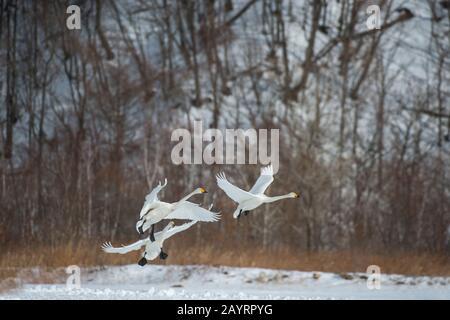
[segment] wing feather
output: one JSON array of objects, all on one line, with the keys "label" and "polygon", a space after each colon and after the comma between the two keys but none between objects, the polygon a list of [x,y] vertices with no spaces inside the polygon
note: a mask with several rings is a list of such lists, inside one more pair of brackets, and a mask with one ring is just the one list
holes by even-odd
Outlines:
[{"label": "wing feather", "polygon": [[103,243],[101,247],[104,252],[111,253],[115,253],[124,254],[133,251],[138,250],[143,246],[146,244],[147,240],[143,239],[131,244],[127,246],[117,247],[113,247],[111,243],[107,242]]},{"label": "wing feather", "polygon": [[171,212],[165,219],[182,219],[200,221],[208,222],[212,222],[216,221],[220,219],[220,213],[213,212],[201,207],[197,204],[190,202],[186,201],[179,205],[178,208]]},{"label": "wing feather", "polygon": [[254,197],[254,195],[235,186],[228,181],[224,173],[219,173],[216,177],[219,188],[220,188],[233,200],[238,203],[240,203],[246,200],[250,199]]},{"label": "wing feather", "polygon": [[152,208],[152,204],[158,200],[157,194],[167,185],[167,179],[165,179],[165,183],[161,185],[161,181],[145,198],[145,201],[143,206],[140,212],[140,218],[141,218]]},{"label": "wing feather", "polygon": [[181,224],[183,225],[176,226],[170,229],[169,231],[165,232],[164,237],[166,239],[174,235],[175,234],[185,230],[189,228],[194,225],[198,221],[190,221],[192,222]]},{"label": "wing feather", "polygon": [[273,175],[273,169],[272,165],[268,165],[270,166],[263,167],[261,170],[261,174],[249,192],[253,194],[263,194],[269,186],[273,181],[274,180]]}]

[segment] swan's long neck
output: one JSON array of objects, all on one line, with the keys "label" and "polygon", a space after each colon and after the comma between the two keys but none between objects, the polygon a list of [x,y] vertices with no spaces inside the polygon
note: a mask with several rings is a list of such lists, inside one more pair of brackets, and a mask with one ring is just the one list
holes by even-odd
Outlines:
[{"label": "swan's long neck", "polygon": [[180,200],[174,204],[175,206],[176,207],[184,203],[185,202],[191,197],[197,193],[194,191],[192,192],[186,196],[184,197]]},{"label": "swan's long neck", "polygon": [[166,226],[162,231],[161,234],[160,245],[161,243],[161,247],[164,241],[165,240],[166,240],[168,236],[167,237],[167,233],[172,227],[173,226],[168,226],[170,225]]},{"label": "swan's long neck", "polygon": [[291,194],[287,194],[285,195],[270,197],[266,197],[265,203],[269,203],[277,201],[288,198],[292,198],[292,195]]}]

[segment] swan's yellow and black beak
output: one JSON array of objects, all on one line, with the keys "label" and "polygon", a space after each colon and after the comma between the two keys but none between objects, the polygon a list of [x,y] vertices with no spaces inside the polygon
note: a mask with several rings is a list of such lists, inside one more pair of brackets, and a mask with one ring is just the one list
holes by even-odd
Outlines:
[{"label": "swan's yellow and black beak", "polygon": [[208,193],[207,190],[201,187],[200,190],[201,193]]},{"label": "swan's yellow and black beak", "polygon": [[298,193],[294,192],[294,198],[299,198],[300,196]]}]

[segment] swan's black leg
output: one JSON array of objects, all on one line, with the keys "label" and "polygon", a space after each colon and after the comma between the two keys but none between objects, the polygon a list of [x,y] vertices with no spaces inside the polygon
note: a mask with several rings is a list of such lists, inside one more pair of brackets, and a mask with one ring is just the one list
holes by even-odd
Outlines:
[{"label": "swan's black leg", "polygon": [[161,260],[165,260],[168,256],[167,252],[166,254],[162,249],[159,256]]},{"label": "swan's black leg", "polygon": [[244,211],[244,215],[246,216],[251,212],[248,210],[246,211]]},{"label": "swan's black leg", "polygon": [[138,265],[143,266],[147,264],[147,259],[144,257],[143,257],[139,260]]},{"label": "swan's black leg", "polygon": [[155,241],[154,232],[154,223],[151,228],[150,239],[153,243]]},{"label": "swan's black leg", "polygon": [[237,219],[239,219],[241,215],[242,211],[242,208],[239,212],[238,217],[237,215]]}]

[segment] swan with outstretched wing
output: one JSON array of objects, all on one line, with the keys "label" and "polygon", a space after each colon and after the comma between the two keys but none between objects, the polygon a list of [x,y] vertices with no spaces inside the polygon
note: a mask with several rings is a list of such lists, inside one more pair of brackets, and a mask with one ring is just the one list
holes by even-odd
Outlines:
[{"label": "swan with outstretched wing", "polygon": [[104,242],[101,248],[104,252],[109,253],[125,254],[130,252],[139,250],[143,247],[145,247],[144,251],[141,258],[138,263],[140,266],[144,266],[149,260],[153,260],[159,256],[163,260],[169,256],[163,250],[163,244],[165,240],[176,234],[189,228],[194,225],[198,221],[193,221],[177,226],[171,221],[163,230],[154,234],[155,241],[151,241],[149,236],[147,239],[143,239],[129,245],[120,247],[113,247],[110,242]]},{"label": "swan with outstretched wing", "polygon": [[145,234],[143,233],[151,227],[150,240],[154,242],[154,225],[164,219],[182,219],[209,222],[213,222],[220,219],[219,213],[212,212],[186,200],[194,195],[208,193],[204,188],[198,188],[177,202],[171,203],[163,202],[158,199],[158,194],[167,184],[167,179],[165,179],[165,183],[161,185],[161,182],[146,196],[144,205],[140,212],[140,217],[136,225],[136,230],[141,234]]},{"label": "swan with outstretched wing", "polygon": [[269,203],[288,198],[299,198],[298,194],[294,192],[289,193],[285,195],[270,197],[265,195],[264,193],[273,181],[273,169],[272,165],[270,165],[261,169],[261,174],[250,191],[246,191],[230,183],[227,179],[224,173],[219,173],[216,177],[218,186],[234,201],[239,204],[233,215],[234,218],[239,218],[243,212],[246,216],[249,211],[254,209],[265,203]]}]

